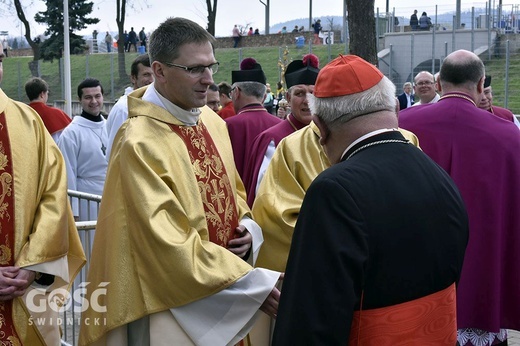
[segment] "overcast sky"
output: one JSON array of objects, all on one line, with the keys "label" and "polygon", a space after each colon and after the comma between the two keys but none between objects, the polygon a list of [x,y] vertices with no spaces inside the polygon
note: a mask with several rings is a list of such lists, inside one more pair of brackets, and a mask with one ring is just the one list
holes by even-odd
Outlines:
[{"label": "overcast sky", "polygon": [[[127,8],[127,15],[124,27],[129,30],[132,25],[137,32],[144,26],[146,32],[150,32],[162,21],[171,16],[179,16],[189,18],[206,27],[206,0],[128,0],[133,2],[133,8]],[[217,9],[216,36],[230,36],[233,24],[253,26],[263,32],[265,28],[265,6],[258,0],[219,0]],[[307,18],[302,24],[308,27],[309,7],[310,1],[300,0],[270,0],[270,26],[279,23],[298,18]],[[406,0],[389,0],[390,12],[394,8],[397,16],[409,17],[415,8],[420,12],[426,11],[430,17],[434,17],[436,4],[438,13],[455,11],[456,0],[442,0],[430,1],[431,5],[419,5],[415,7],[411,6],[412,1]],[[92,16],[99,18],[100,22],[85,29],[79,34],[90,34],[94,29],[102,33],[108,30],[116,33],[117,29],[115,18],[115,0],[94,0],[94,9]],[[335,15],[342,16],[343,0],[313,0],[312,15],[314,19]],[[0,30],[8,30],[10,36],[19,36],[23,31],[14,9],[10,11],[0,7]],[[26,12],[27,18],[34,18],[34,12],[45,10],[44,1],[36,1]],[[486,2],[477,2],[462,0],[462,9],[469,9],[473,7],[485,7]],[[31,28],[34,32],[33,36],[44,33],[45,26],[40,25],[31,20]],[[386,9],[386,0],[375,0],[375,6],[382,14]],[[520,0],[503,0],[503,4],[520,4]],[[22,3],[29,4],[29,0],[22,0]],[[490,0],[494,3],[498,4],[498,0]]]}]

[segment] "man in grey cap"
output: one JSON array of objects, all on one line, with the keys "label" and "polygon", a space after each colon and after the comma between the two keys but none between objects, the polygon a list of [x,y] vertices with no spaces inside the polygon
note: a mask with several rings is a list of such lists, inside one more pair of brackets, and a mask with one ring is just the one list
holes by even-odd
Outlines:
[{"label": "man in grey cap", "polygon": [[236,115],[225,120],[227,123],[229,134],[231,140],[236,167],[243,181],[244,175],[247,160],[250,155],[253,141],[262,132],[268,128],[282,122],[280,119],[267,112],[263,105],[266,92],[266,77],[260,65],[252,58],[246,58],[241,63],[239,71],[232,71],[232,84],[231,95]]}]

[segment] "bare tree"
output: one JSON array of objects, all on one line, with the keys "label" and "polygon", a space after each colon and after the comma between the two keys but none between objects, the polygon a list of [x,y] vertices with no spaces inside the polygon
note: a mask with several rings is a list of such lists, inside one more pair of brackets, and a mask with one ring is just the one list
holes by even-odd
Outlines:
[{"label": "bare tree", "polygon": [[334,29],[334,18],[332,17],[326,17],[326,21],[328,22],[328,27],[330,31],[333,31]]},{"label": "bare tree", "polygon": [[128,76],[126,72],[125,57],[125,42],[124,27],[126,12],[126,0],[116,0],[116,21],[118,29],[118,38],[117,42],[118,52],[118,70],[119,78],[121,82],[128,80]]},{"label": "bare tree", "polygon": [[378,61],[377,57],[374,9],[375,0],[357,1],[359,0],[345,0],[348,12],[348,20],[350,47],[349,48],[350,53],[357,55],[371,63],[377,65]]},{"label": "bare tree", "polygon": [[28,21],[25,15],[24,10],[21,4],[20,0],[13,0],[16,9],[17,15],[24,27],[25,31],[24,37],[25,37],[33,52],[33,60],[29,62],[29,68],[31,72],[32,76],[38,76],[38,61],[40,53],[40,43],[39,39],[33,40],[31,36],[30,26]]},{"label": "bare tree", "polygon": [[249,29],[250,28],[252,23],[251,22],[247,22],[243,25],[238,25],[239,31],[241,36],[247,36],[247,33]]},{"label": "bare tree", "polygon": [[208,13],[207,20],[208,18],[208,23],[207,30],[211,35],[215,36],[215,24],[216,20],[217,4],[217,0],[206,0],[206,2]]},{"label": "bare tree", "polygon": [[341,24],[335,23],[334,22],[334,17],[326,17],[325,19],[327,22],[326,29],[333,32],[333,31],[337,31],[341,32],[342,31],[342,27]]}]

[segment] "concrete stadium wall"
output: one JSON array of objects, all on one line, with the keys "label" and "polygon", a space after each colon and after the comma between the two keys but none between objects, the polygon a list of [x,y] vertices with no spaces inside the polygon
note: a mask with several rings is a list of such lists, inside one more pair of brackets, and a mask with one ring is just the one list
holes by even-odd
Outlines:
[{"label": "concrete stadium wall", "polygon": [[[429,31],[425,32],[417,31],[411,32],[389,33],[384,36],[384,48],[379,51],[379,67],[382,72],[398,85],[402,85],[405,81],[409,81],[413,71],[420,63],[431,62],[434,58],[439,64],[447,54],[459,49],[464,49],[472,51],[481,56],[482,59],[487,59],[488,49],[493,49],[494,45],[495,31],[490,32],[486,29],[477,29],[474,30],[438,31],[434,33]],[[513,34],[502,35],[500,48],[501,52],[505,52],[506,41],[510,40],[510,49],[514,51],[518,49],[518,42],[517,35]],[[425,68],[426,71],[432,68]]]}]

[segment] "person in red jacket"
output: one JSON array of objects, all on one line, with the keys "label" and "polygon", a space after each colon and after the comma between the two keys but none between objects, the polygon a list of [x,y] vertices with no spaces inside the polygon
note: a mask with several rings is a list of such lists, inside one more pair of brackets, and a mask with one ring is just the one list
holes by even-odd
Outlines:
[{"label": "person in red jacket", "polygon": [[47,104],[49,93],[49,86],[42,78],[34,77],[25,83],[25,91],[30,101],[29,105],[39,114],[45,126],[55,141],[56,143],[64,128],[71,122],[71,118],[64,112],[60,109],[48,106]]},{"label": "person in red jacket", "polygon": [[231,97],[231,91],[232,87],[226,82],[222,82],[218,84],[219,89],[220,103],[223,106],[217,114],[223,119],[228,118],[236,114],[233,103]]}]

